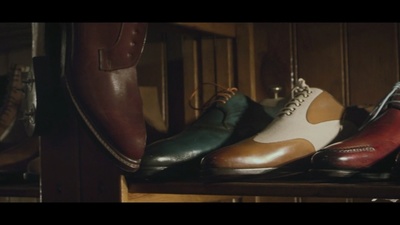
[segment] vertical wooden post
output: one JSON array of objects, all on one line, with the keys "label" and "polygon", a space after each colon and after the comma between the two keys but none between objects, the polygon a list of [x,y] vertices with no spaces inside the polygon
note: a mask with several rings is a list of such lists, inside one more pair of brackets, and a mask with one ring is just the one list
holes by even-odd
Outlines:
[{"label": "vertical wooden post", "polygon": [[37,113],[38,131],[41,138],[41,146],[40,150],[42,163],[41,172],[41,197],[43,202],[121,202],[121,181],[122,171],[107,157],[106,152],[103,148],[86,128],[73,106],[65,89],[61,75],[61,59],[61,28],[56,24],[46,24],[46,41],[46,56],[35,58],[34,63],[37,92]]}]

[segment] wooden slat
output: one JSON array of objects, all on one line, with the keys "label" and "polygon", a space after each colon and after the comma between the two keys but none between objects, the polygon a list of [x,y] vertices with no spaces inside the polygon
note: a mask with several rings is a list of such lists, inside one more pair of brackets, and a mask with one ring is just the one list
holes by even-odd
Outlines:
[{"label": "wooden slat", "polygon": [[183,62],[184,84],[184,92],[185,102],[184,106],[185,118],[185,124],[189,124],[195,120],[199,115],[199,111],[194,109],[190,107],[189,102],[196,108],[200,107],[199,96],[198,92],[191,98],[193,93],[199,86],[199,71],[197,45],[197,41],[193,39],[185,39],[182,43],[182,47],[184,63]]},{"label": "wooden slat", "polygon": [[201,72],[202,70],[201,77],[200,89],[201,91],[201,104],[205,103],[206,102],[216,93],[217,87],[213,85],[203,85],[203,83],[216,83],[216,65],[215,52],[214,39],[213,39],[206,38],[201,40]]},{"label": "wooden slat", "polygon": [[32,23],[32,47],[32,57],[40,56],[44,56],[45,54],[45,39],[43,33],[44,35],[45,29],[45,23]]},{"label": "wooden slat", "polygon": [[173,24],[181,26],[188,28],[193,29],[200,31],[207,32],[214,34],[221,35],[229,37],[234,37],[236,36],[235,23],[197,23],[191,22],[193,23],[184,22],[186,23],[179,22]]},{"label": "wooden slat", "polygon": [[344,100],[343,91],[345,87],[343,85],[343,75],[342,71],[343,61],[341,39],[341,27],[339,23],[301,23],[296,24],[297,56],[298,77],[304,78],[307,84],[313,87],[317,87],[327,91],[335,97],[338,101],[345,102]]},{"label": "wooden slat", "polygon": [[238,87],[240,91],[254,100],[256,99],[256,82],[257,82],[255,74],[256,72],[255,64],[254,33],[254,25],[251,23],[238,23],[236,28],[237,34],[236,38],[237,50],[236,54],[237,56],[237,63]]},{"label": "wooden slat", "polygon": [[32,46],[32,34],[31,23],[0,23],[0,51],[8,51],[20,48],[28,48]]},{"label": "wooden slat", "polygon": [[167,97],[167,71],[166,48],[165,43],[158,40],[151,42],[147,42],[145,46],[141,57],[137,66],[138,82],[140,89],[143,106],[143,111],[146,122],[148,124],[147,135],[147,143],[149,144],[163,137],[168,131],[168,117],[167,110],[168,112]]},{"label": "wooden slat", "polygon": [[389,92],[398,80],[398,46],[397,44],[398,40],[396,24],[392,23],[351,23],[347,24],[348,44],[349,83],[350,97],[350,104],[359,104],[374,105]]},{"label": "wooden slat", "polygon": [[257,23],[253,25],[257,35],[254,36],[255,51],[256,59],[255,57],[256,79],[256,88],[257,100],[261,100],[267,98],[273,98],[274,96],[271,90],[271,86],[279,86],[283,88],[279,95],[281,97],[290,96],[291,87],[290,62],[291,64],[290,47],[290,23]]},{"label": "wooden slat", "polygon": [[235,56],[233,53],[233,43],[232,39],[226,38],[219,38],[215,39],[215,52],[216,58],[215,56],[216,64],[216,83],[223,86],[228,87],[232,87],[234,84],[234,63],[233,61]]}]

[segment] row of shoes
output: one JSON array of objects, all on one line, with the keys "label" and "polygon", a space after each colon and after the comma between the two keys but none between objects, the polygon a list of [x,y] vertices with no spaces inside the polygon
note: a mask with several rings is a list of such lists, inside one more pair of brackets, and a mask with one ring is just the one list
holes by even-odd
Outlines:
[{"label": "row of shoes", "polygon": [[[305,80],[300,78],[292,90],[291,96],[285,99],[284,104],[277,104],[272,107],[257,103],[234,88],[228,88],[218,91],[200,117],[179,134],[153,142],[146,147],[139,170],[128,177],[134,180],[149,181],[198,179],[222,181],[261,177],[266,179],[286,177],[306,173],[329,178],[360,178],[385,179],[395,177],[400,170],[400,155],[398,147],[400,146],[400,83],[396,83],[392,91],[374,108],[354,106],[345,107],[326,91],[306,84]],[[269,113],[277,110],[276,114]]]},{"label": "row of shoes", "polygon": [[[370,114],[361,114],[363,123],[357,124],[358,117],[346,121],[350,109],[342,105],[330,94],[322,89],[308,86],[303,79],[299,79],[292,90],[292,94],[285,102],[271,107],[255,102],[235,88],[224,88],[213,97],[199,118],[179,134],[146,145],[146,125],[143,117],[142,104],[138,87],[136,66],[143,50],[148,24],[138,23],[78,23],[61,26],[66,37],[62,39],[62,46],[68,57],[62,57],[63,73],[61,77],[69,97],[77,112],[90,131],[120,168],[130,173],[132,179],[152,180],[160,178],[173,179],[200,177],[221,179],[254,176],[285,176],[308,171],[336,177],[351,177],[360,176],[384,178],[397,176],[400,166],[398,124],[400,120],[399,85],[397,84]],[[23,91],[24,87],[21,76],[22,68],[16,68],[9,82],[18,86],[9,85],[6,100],[1,106],[0,117],[0,153],[11,152],[10,148],[16,148],[17,144],[6,140],[18,119],[15,103],[26,97],[29,91]],[[10,171],[10,166],[0,165],[4,171]],[[4,160],[10,157],[1,156]]]},{"label": "row of shoes", "polygon": [[34,90],[30,85],[29,79],[32,74],[29,67],[20,65],[13,65],[7,74],[0,76],[0,181],[8,182],[13,181],[37,181],[40,175],[39,139],[39,137],[30,134],[26,121],[30,117],[25,115],[28,105],[31,106],[27,101],[34,94]]}]

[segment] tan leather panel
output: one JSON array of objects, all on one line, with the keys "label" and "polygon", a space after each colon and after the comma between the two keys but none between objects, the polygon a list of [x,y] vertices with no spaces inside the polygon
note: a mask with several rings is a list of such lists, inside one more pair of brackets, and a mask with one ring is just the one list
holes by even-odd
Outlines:
[{"label": "tan leather panel", "polygon": [[316,97],[312,103],[311,103],[307,112],[307,119],[311,124],[315,124],[327,121],[334,120],[340,120],[342,116],[344,109],[344,108],[339,102],[334,99],[332,95],[324,91],[320,94],[320,95]]},{"label": "tan leather panel", "polygon": [[283,165],[297,159],[299,159],[315,152],[315,150],[312,144],[306,140],[302,139],[293,139],[288,141],[269,143],[261,143],[253,141],[253,137],[233,145],[222,148],[207,156],[207,162],[203,162],[206,164],[210,164],[214,167],[221,168],[253,168],[276,167]]}]

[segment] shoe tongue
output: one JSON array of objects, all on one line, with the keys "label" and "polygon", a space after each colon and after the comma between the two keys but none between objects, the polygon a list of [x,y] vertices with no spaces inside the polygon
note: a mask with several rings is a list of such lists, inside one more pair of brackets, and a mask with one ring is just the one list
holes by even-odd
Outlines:
[{"label": "shoe tongue", "polygon": [[231,98],[227,99],[221,97],[217,97],[212,104],[205,109],[202,114],[201,118],[197,122],[197,124],[215,124],[213,123],[220,125],[222,121],[224,124],[228,121],[232,120],[235,121],[235,118],[240,116],[246,109],[248,106],[247,98],[241,92],[236,92]]}]

